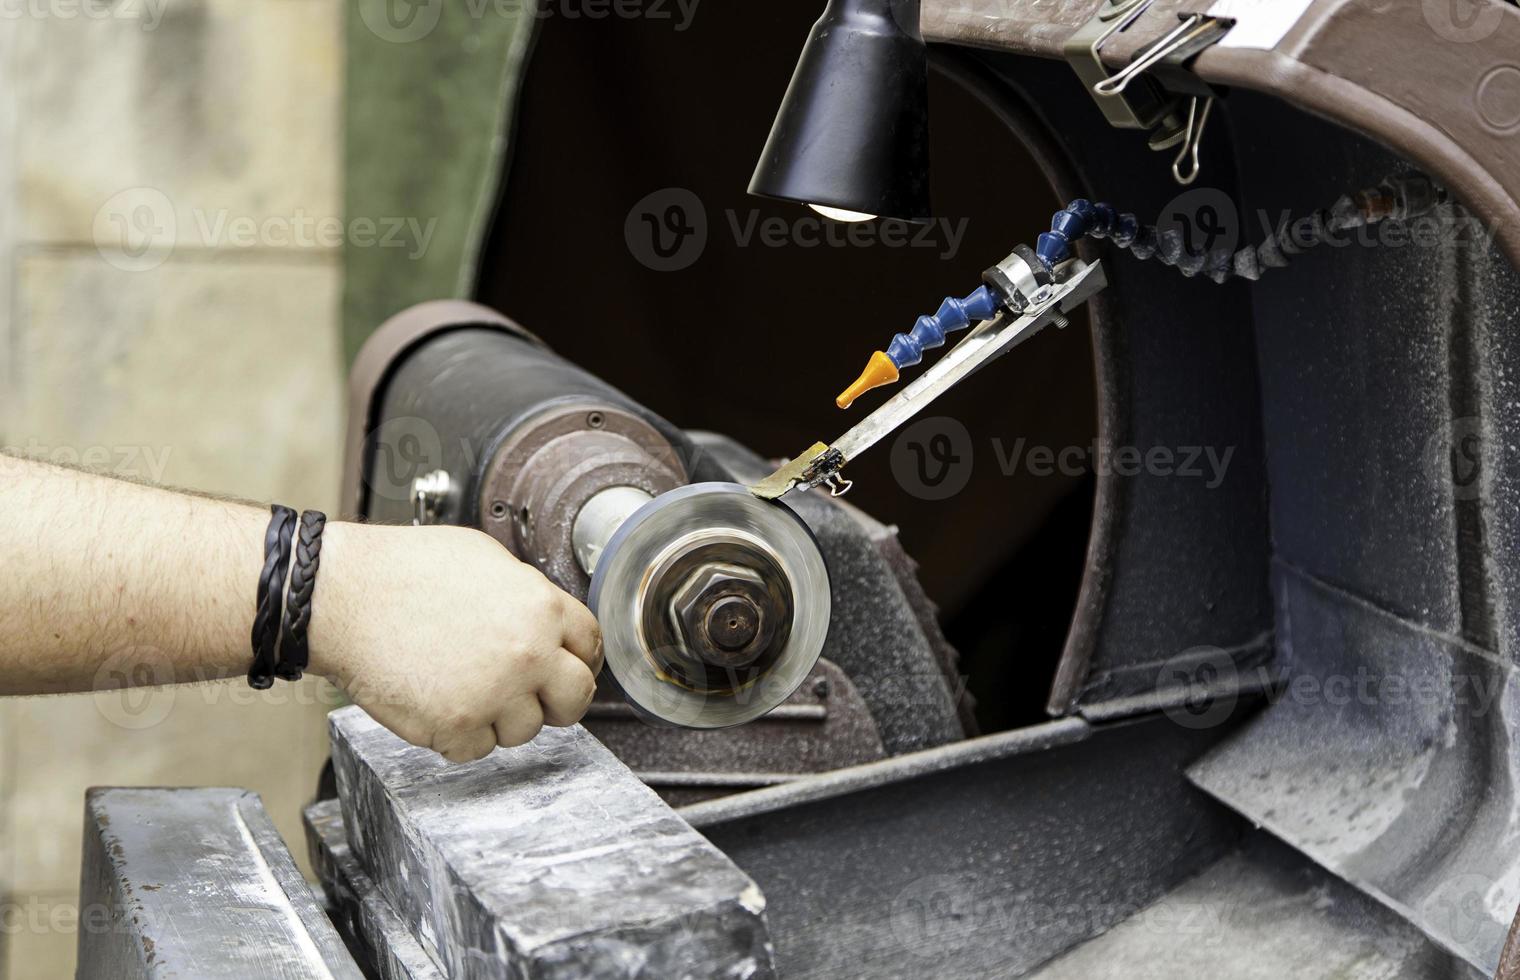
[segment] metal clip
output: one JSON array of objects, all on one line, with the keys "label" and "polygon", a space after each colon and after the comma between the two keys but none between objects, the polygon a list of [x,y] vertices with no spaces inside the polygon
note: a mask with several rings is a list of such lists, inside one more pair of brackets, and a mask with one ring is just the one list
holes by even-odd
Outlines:
[{"label": "metal clip", "polygon": [[1102,31],[1092,42],[1089,52],[1094,59],[1098,59],[1101,48],[1112,36],[1126,29],[1148,9],[1153,0],[1118,0],[1112,9],[1100,12],[1099,18],[1112,18],[1113,22]]},{"label": "metal clip", "polygon": [[1106,96],[1095,93],[1096,86],[1106,81],[1110,76],[1100,57],[1100,51],[1111,38],[1129,27],[1151,6],[1153,0],[1107,0],[1094,15],[1063,44],[1063,54],[1086,88],[1094,94],[1094,100],[1110,124],[1118,128],[1148,130],[1166,122],[1176,102],[1154,84],[1138,85],[1134,91],[1118,96]]},{"label": "metal clip", "polygon": [[[1197,99],[1212,99],[1213,91],[1183,68],[1187,60],[1225,35],[1231,21],[1205,13],[1186,13],[1174,30],[1144,48],[1132,62],[1110,75],[1100,56],[1101,48],[1114,36],[1130,27],[1152,6],[1153,0],[1107,0],[1094,16],[1065,41],[1063,53],[1111,125],[1118,128],[1150,130],[1148,144],[1155,152],[1182,146],[1172,170],[1174,178],[1184,186],[1197,178],[1197,163],[1184,172],[1182,163],[1196,156],[1208,107],[1199,108]],[[1193,98],[1188,113],[1183,112],[1183,99]]]},{"label": "metal clip", "polygon": [[827,487],[832,497],[840,497],[847,493],[853,486],[853,481],[847,479],[837,472],[832,472],[824,479],[823,485]]},{"label": "metal clip", "polygon": [[[1212,97],[1201,98],[1194,96],[1190,101],[1186,134],[1180,151],[1174,160],[1171,168],[1174,179],[1183,186],[1190,185],[1196,178],[1200,171],[1199,153],[1205,127],[1214,101]],[[1185,175],[1181,168],[1185,160],[1191,165]],[[1202,100],[1202,111],[1198,109]]]},{"label": "metal clip", "polygon": [[1179,26],[1139,54],[1134,60],[1114,75],[1093,86],[1093,91],[1101,95],[1116,95],[1121,93],[1137,78],[1152,66],[1216,29],[1214,19],[1195,14],[1185,18]]}]

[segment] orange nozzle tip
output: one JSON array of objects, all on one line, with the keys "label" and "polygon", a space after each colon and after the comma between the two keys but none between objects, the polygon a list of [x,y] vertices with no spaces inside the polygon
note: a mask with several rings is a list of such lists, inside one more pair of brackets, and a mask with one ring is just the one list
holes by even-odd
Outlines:
[{"label": "orange nozzle tip", "polygon": [[836,403],[839,408],[846,409],[859,397],[869,390],[896,382],[900,375],[897,367],[883,351],[873,353],[866,367],[859,377],[843,392],[836,399]]}]

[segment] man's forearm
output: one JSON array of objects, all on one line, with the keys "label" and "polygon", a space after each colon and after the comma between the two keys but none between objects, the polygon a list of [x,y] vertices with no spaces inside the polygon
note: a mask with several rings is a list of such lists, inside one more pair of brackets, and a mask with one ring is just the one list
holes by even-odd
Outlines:
[{"label": "man's forearm", "polygon": [[263,536],[270,515],[267,509],[131,484],[22,459],[0,458],[0,640],[0,693],[17,694],[81,691],[132,682],[123,669],[101,671],[104,666],[151,668],[155,682],[200,680],[242,673],[249,664],[255,588],[263,562]]},{"label": "man's forearm", "polygon": [[[269,509],[140,486],[24,460],[0,459],[0,694],[60,693],[123,686],[204,680],[243,674],[252,662],[251,636],[258,580],[263,567]],[[569,725],[581,717],[595,692],[595,673],[601,665],[599,630],[588,610],[482,532],[460,527],[394,527],[332,522],[325,529],[309,627],[309,672],[329,679],[400,736],[462,762],[530,739],[542,724]]]}]

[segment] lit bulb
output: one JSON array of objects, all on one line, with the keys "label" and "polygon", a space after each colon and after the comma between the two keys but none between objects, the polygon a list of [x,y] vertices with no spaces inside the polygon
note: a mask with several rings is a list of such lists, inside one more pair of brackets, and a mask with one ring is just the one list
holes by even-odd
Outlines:
[{"label": "lit bulb", "polygon": [[807,205],[819,214],[831,219],[843,222],[854,223],[875,220],[876,215],[816,204]]}]

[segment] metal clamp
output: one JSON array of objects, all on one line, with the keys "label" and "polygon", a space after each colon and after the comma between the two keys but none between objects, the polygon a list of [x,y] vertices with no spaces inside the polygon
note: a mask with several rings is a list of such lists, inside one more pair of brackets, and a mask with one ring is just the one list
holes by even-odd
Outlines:
[{"label": "metal clamp", "polygon": [[1219,28],[1213,19],[1202,15],[1194,14],[1187,17],[1172,31],[1148,47],[1116,74],[1093,85],[1092,90],[1096,95],[1109,96],[1120,94],[1136,79],[1153,66],[1167,58],[1191,46]]},{"label": "metal clamp", "polygon": [[1017,312],[1046,301],[1051,295],[1052,277],[1038,257],[1035,250],[1021,243],[1003,260],[983,273],[983,281],[993,289],[1003,305]]},{"label": "metal clamp", "polygon": [[1148,78],[1130,91],[1120,91],[1106,97],[1097,92],[1098,86],[1108,83],[1110,76],[1099,53],[1106,42],[1133,24],[1149,7],[1154,0],[1107,0],[1096,13],[1063,44],[1064,55],[1111,125],[1117,128],[1151,130],[1167,123],[1166,128],[1175,128],[1181,124],[1176,118],[1176,101]]},{"label": "metal clamp", "polygon": [[[1156,78],[1154,69],[1164,65],[1172,68],[1171,80],[1175,83],[1184,62],[1224,36],[1231,22],[1204,14],[1188,13],[1177,27],[1142,50],[1130,63],[1111,76],[1101,60],[1101,47],[1114,36],[1132,26],[1151,5],[1154,0],[1106,0],[1095,15],[1067,40],[1063,49],[1066,57],[1109,123],[1117,128],[1149,130],[1148,146],[1155,151],[1181,146],[1171,169],[1175,180],[1186,186],[1198,176],[1198,149],[1214,95],[1203,83],[1188,76],[1180,94]],[[1193,162],[1185,171],[1183,165],[1188,159]],[[1191,99],[1184,114],[1183,101]]]}]

